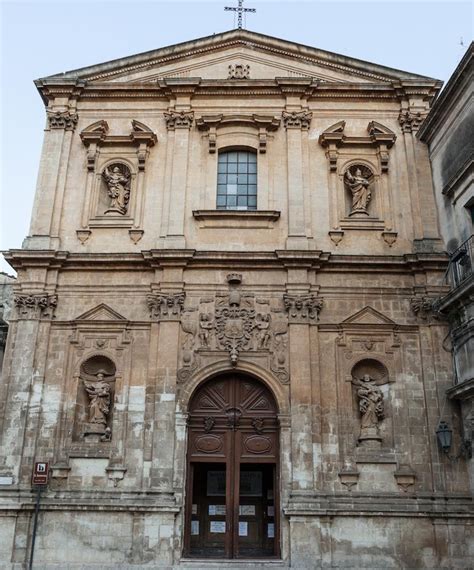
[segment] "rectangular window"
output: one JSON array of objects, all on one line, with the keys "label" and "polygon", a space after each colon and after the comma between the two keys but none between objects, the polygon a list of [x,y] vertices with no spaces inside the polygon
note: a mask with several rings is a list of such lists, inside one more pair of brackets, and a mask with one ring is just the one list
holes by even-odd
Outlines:
[{"label": "rectangular window", "polygon": [[217,196],[216,209],[241,210],[257,210],[257,156],[255,152],[249,151],[227,151],[219,153],[218,164]]}]

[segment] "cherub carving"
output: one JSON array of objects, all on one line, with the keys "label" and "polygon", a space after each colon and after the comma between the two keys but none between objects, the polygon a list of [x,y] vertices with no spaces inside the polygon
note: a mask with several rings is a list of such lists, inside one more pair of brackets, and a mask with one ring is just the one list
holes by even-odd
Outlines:
[{"label": "cherub carving", "polygon": [[130,194],[130,171],[125,165],[119,164],[115,164],[110,167],[106,167],[103,173],[103,177],[106,183],[108,194],[111,200],[110,204],[105,213],[112,212],[117,212],[123,215],[127,213]]},{"label": "cherub carving", "polygon": [[361,213],[368,214],[368,206],[371,199],[370,181],[364,176],[360,167],[356,167],[354,174],[351,173],[350,169],[346,171],[344,179],[345,183],[352,193],[352,208],[350,214]]},{"label": "cherub carving", "polygon": [[256,337],[257,341],[257,349],[268,349],[271,338],[270,330],[270,315],[266,314],[262,314],[258,313],[256,317],[256,322],[255,326],[257,329]]},{"label": "cherub carving", "polygon": [[83,380],[86,391],[89,397],[89,423],[106,425],[107,421],[107,417],[110,411],[110,393],[111,391],[110,384],[104,380],[104,373],[97,373],[97,381],[91,382]]},{"label": "cherub carving", "polygon": [[214,322],[213,318],[211,314],[204,313],[200,315],[200,320],[199,324],[200,326],[199,335],[200,343],[202,348],[209,348],[210,333],[214,327]]}]

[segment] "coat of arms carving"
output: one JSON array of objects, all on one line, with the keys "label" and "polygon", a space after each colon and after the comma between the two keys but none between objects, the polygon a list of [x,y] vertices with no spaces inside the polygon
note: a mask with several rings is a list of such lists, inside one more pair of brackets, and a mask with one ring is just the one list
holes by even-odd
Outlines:
[{"label": "coat of arms carving", "polygon": [[[182,329],[184,334],[182,346],[182,366],[178,372],[178,380],[185,382],[200,364],[201,357],[205,358],[218,351],[227,351],[232,366],[236,366],[242,352],[257,354],[268,359],[268,366],[284,384],[289,381],[287,359],[287,337],[288,319],[283,310],[279,313],[270,311],[269,301],[256,300],[254,295],[241,292],[239,286],[241,282],[241,274],[231,274],[226,277],[230,288],[227,294],[218,294],[212,298],[201,299],[199,308],[185,308],[181,318]],[[264,305],[260,310],[259,305]]]}]

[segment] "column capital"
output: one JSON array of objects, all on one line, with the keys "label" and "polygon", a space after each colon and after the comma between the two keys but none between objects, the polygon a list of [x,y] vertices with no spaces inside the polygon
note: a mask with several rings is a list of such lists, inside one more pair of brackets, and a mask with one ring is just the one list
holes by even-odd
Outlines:
[{"label": "column capital", "polygon": [[305,324],[314,323],[319,320],[319,314],[322,309],[324,301],[323,298],[311,294],[301,295],[294,295],[284,294],[283,299],[285,308],[288,313],[290,323],[298,323]]},{"label": "column capital", "polygon": [[150,312],[150,316],[153,320],[164,321],[180,321],[182,309],[184,305],[185,292],[169,293],[159,292],[155,294],[151,294],[147,296],[147,302]]},{"label": "column capital", "polygon": [[414,112],[410,110],[406,109],[402,109],[399,114],[398,119],[402,132],[405,133],[417,132],[424,120],[426,115],[424,115],[420,112]]},{"label": "column capital", "polygon": [[300,111],[295,111],[291,112],[283,111],[282,116],[283,123],[286,129],[295,128],[305,130],[309,129],[312,117],[312,112],[304,110]]},{"label": "column capital", "polygon": [[177,128],[185,128],[189,129],[192,127],[194,119],[194,111],[177,111],[173,109],[169,109],[168,112],[164,113],[166,124],[168,130],[173,130]]},{"label": "column capital", "polygon": [[53,295],[46,293],[35,293],[33,294],[16,294],[14,297],[14,302],[17,312],[18,317],[22,319],[30,319],[35,320],[46,317],[53,318],[57,303],[57,295]]},{"label": "column capital", "polygon": [[47,111],[48,124],[50,129],[63,129],[65,130],[74,131],[78,121],[78,114],[70,111]]}]

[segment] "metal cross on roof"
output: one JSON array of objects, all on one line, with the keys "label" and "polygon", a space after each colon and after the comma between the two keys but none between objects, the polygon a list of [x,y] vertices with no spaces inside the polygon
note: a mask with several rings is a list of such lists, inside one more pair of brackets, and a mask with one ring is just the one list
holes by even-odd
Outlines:
[{"label": "metal cross on roof", "polygon": [[225,7],[224,10],[226,11],[230,11],[237,12],[238,16],[238,28],[242,30],[242,14],[245,12],[250,12],[255,13],[257,9],[253,8],[244,8],[243,5],[244,0],[238,0],[238,7]]}]

